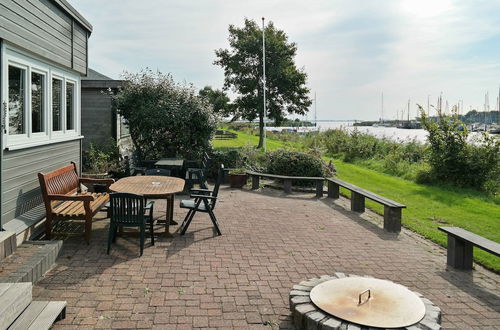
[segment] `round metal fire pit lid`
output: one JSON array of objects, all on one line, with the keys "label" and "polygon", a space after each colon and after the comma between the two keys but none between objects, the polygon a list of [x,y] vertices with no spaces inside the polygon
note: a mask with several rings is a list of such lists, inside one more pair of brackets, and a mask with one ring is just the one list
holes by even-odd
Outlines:
[{"label": "round metal fire pit lid", "polygon": [[425,305],[417,295],[403,286],[389,281],[371,278],[355,277],[348,277],[324,282],[314,287],[310,293],[310,298],[315,305],[327,313],[350,322],[372,327],[389,328],[397,328],[409,326],[420,321],[425,315]]}]

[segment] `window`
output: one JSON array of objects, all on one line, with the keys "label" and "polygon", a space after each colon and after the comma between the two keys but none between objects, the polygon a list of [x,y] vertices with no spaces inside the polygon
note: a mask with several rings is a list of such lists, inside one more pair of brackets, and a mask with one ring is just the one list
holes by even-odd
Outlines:
[{"label": "window", "polygon": [[32,126],[31,132],[33,133],[45,132],[45,125],[44,127],[45,119],[45,75],[36,72],[32,72],[31,77],[31,104]]},{"label": "window", "polygon": [[0,49],[2,75],[0,79],[2,90],[0,104],[5,104],[4,116],[6,129],[0,133],[4,135],[2,148],[7,148],[13,150],[45,144],[81,138],[79,134],[80,76],[73,72],[40,60],[35,56],[23,52],[10,45],[4,43]]},{"label": "window", "polygon": [[53,78],[52,81],[52,131],[62,131],[62,80]]},{"label": "window", "polygon": [[8,72],[8,97],[9,133],[11,135],[25,134],[25,97],[26,75],[26,70],[13,66],[9,65]]},{"label": "window", "polygon": [[75,95],[74,90],[75,90],[74,86],[76,86],[72,83],[68,82],[66,84],[66,129],[69,130],[73,130],[74,128],[74,113]]}]

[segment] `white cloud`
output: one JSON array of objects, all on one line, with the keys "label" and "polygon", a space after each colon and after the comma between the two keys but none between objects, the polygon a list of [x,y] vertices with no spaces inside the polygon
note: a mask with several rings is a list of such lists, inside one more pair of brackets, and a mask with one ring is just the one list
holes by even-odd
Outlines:
[{"label": "white cloud", "polygon": [[433,103],[441,90],[452,104],[462,98],[465,105],[481,106],[484,101],[484,93],[488,90],[494,96],[500,82],[500,65],[495,55],[500,49],[500,22],[497,17],[500,5],[487,0],[467,1],[436,0],[312,1],[241,1],[195,1],[71,0],[72,4],[95,26],[90,41],[90,66],[115,78],[124,70],[136,71],[146,66],[173,74],[175,79],[189,81],[200,87],[205,85],[222,86],[223,74],[221,69],[212,65],[215,49],[227,46],[228,24],[242,25],[244,16],[259,21],[263,15],[288,34],[290,40],[298,43],[297,64],[308,72],[310,89],[318,94],[318,117],[323,119],[378,118],[381,92],[385,95],[385,113],[392,118],[409,99],[426,104],[429,93]]}]

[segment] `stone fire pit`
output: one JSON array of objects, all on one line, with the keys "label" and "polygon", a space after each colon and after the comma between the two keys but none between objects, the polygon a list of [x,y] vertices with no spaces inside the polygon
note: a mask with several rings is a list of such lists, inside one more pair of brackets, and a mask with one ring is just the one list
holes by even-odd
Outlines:
[{"label": "stone fire pit", "polygon": [[[346,275],[342,273],[336,273],[333,275],[326,275],[300,282],[298,285],[294,285],[290,293],[289,300],[293,321],[297,329],[319,329],[324,330],[349,329],[374,329],[369,327],[349,322],[331,315],[318,308],[310,299],[310,293],[313,288],[319,284],[328,281],[348,277],[360,277],[356,275]],[[436,330],[441,329],[441,310],[430,301],[417,292],[413,292],[421,299],[425,306],[425,315],[421,321],[408,327],[400,328],[401,329],[415,330],[420,329]]]}]

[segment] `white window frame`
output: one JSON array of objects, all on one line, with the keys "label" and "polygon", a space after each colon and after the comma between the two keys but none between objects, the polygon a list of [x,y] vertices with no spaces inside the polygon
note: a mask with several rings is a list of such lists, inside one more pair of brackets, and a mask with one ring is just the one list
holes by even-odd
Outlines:
[{"label": "white window frame", "polygon": [[[2,148],[12,150],[25,148],[40,145],[73,140],[82,138],[80,133],[81,105],[80,96],[81,98],[81,79],[80,74],[60,67],[42,60],[35,56],[20,50],[5,41],[0,51],[2,58],[3,71],[2,84],[3,91],[2,108],[4,103],[8,104],[8,67],[11,65],[25,70],[26,78],[24,119],[25,123],[25,134],[9,135],[9,119],[8,106],[4,114],[5,122],[5,131],[1,132],[4,136]],[[44,87],[44,132],[32,133],[32,98],[31,73],[33,72],[44,75],[45,82]],[[62,131],[52,131],[52,78],[60,79],[62,83],[61,117]],[[73,121],[74,129],[67,129],[66,114],[66,83],[74,84],[73,116]]]},{"label": "white window frame", "polygon": [[[29,95],[29,104],[30,108],[28,112],[30,116],[28,136],[36,139],[42,141],[47,141],[49,138],[49,128],[47,124],[48,120],[47,121],[49,111],[48,107],[49,103],[49,94],[48,90],[49,82],[49,72],[34,65],[30,68],[29,79],[29,84],[30,88]],[[44,96],[43,105],[44,109],[43,118],[43,124],[44,130],[41,132],[33,132],[32,127],[32,94],[31,90],[32,82],[32,73],[41,74],[44,78],[43,90]]]},{"label": "white window frame", "polygon": [[[27,117],[28,110],[30,107],[29,103],[30,101],[29,91],[32,89],[28,88],[29,85],[29,67],[21,63],[13,61],[9,61],[5,69],[5,85],[5,89],[3,94],[5,99],[4,101],[7,105],[6,109],[5,120],[6,134],[9,138],[12,143],[21,142],[25,140],[28,136],[29,130],[29,120]],[[18,68],[24,70],[25,74],[24,103],[23,116],[24,122],[23,124],[25,133],[21,134],[9,134],[10,128],[10,113],[9,109],[8,88],[8,71],[10,66]]]},{"label": "white window frame", "polygon": [[[58,138],[65,135],[65,81],[64,76],[52,73],[50,81],[50,96],[51,94],[50,101],[50,120],[49,125],[50,127],[51,137]],[[61,93],[60,123],[61,125],[60,130],[55,131],[53,128],[53,80],[59,80],[61,83]]]},{"label": "white window frame", "polygon": [[[69,78],[66,78],[64,84],[64,92],[65,106],[64,104],[65,110],[65,119],[64,124],[65,132],[68,133],[73,134],[77,132],[77,123],[76,112],[78,111],[75,111],[77,107],[77,83],[76,81]],[[73,93],[73,129],[68,129],[67,124],[67,110],[66,112],[67,102],[66,98],[67,96],[67,84],[72,84],[74,92]]]}]

